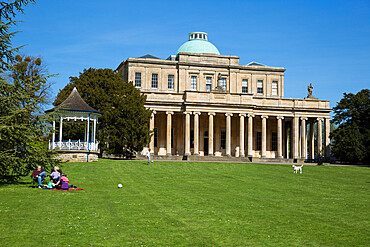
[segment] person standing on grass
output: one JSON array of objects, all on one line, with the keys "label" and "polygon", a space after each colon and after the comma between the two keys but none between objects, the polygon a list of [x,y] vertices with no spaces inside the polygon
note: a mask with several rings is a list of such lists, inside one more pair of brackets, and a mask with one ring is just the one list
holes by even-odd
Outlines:
[{"label": "person standing on grass", "polygon": [[46,173],[41,167],[42,166],[37,166],[37,169],[33,171],[31,176],[35,181],[37,178],[38,184],[38,188],[41,188],[41,184],[42,180],[44,180]]},{"label": "person standing on grass", "polygon": [[151,164],[150,163],[150,154],[151,156],[150,152],[151,150],[150,147],[147,151],[147,154],[146,155],[148,159],[148,161],[147,165]]}]

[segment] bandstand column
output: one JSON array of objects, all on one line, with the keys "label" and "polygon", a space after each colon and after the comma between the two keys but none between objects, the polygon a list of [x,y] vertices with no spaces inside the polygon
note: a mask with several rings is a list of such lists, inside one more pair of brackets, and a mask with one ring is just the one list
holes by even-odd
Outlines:
[{"label": "bandstand column", "polygon": [[239,139],[240,145],[240,155],[238,156],[243,157],[245,156],[245,140],[244,136],[245,124],[244,126],[246,114],[239,114],[240,118],[240,135]]},{"label": "bandstand column", "polygon": [[190,116],[191,112],[184,112],[185,116],[185,155],[191,155],[190,150]]},{"label": "bandstand column", "polygon": [[55,120],[53,120],[53,126],[52,141],[52,149],[55,149]]},{"label": "bandstand column", "polygon": [[149,152],[153,154],[154,154],[154,120],[155,122],[154,118],[156,113],[156,111],[152,111],[152,115],[150,116],[152,116],[149,123],[149,128],[151,132],[152,130],[153,134],[150,140],[149,147],[151,151]]},{"label": "bandstand column", "polygon": [[202,113],[198,112],[193,112],[194,116],[194,155],[199,155],[199,115]]},{"label": "bandstand column", "polygon": [[262,122],[262,145],[261,156],[262,158],[266,158],[266,131],[267,133],[266,128],[267,123],[266,125],[266,123],[268,116],[261,116]]},{"label": "bandstand column", "polygon": [[253,119],[254,115],[252,114],[248,114],[248,157],[252,157],[253,155],[253,145],[252,147],[253,143]]},{"label": "bandstand column", "polygon": [[330,118],[325,118],[325,123],[324,121],[325,127],[325,140],[324,138],[325,145],[324,143],[325,147],[325,158],[327,161],[330,157]]},{"label": "bandstand column", "polygon": [[60,131],[59,135],[60,149],[62,146],[62,127],[63,117],[61,117],[60,120]]},{"label": "bandstand column", "polygon": [[307,143],[306,136],[307,138],[306,131],[306,122],[307,118],[302,117],[301,120],[301,158],[303,159],[307,159]]},{"label": "bandstand column", "polygon": [[279,158],[283,158],[282,151],[283,151],[282,146],[282,119],[284,119],[284,117],[280,116],[275,117],[277,118],[277,157]]},{"label": "bandstand column", "polygon": [[314,146],[315,146],[314,139],[315,141],[314,134],[314,124],[315,124],[313,120],[310,123],[310,157],[308,158],[312,159],[316,158],[315,157]]},{"label": "bandstand column", "polygon": [[173,112],[168,112],[170,111],[166,112],[167,117],[167,121],[166,138],[166,153],[167,155],[171,155],[171,136],[172,122],[172,118]]},{"label": "bandstand column", "polygon": [[231,113],[227,113],[225,114],[226,118],[226,156],[231,156],[231,116],[233,116],[233,114]]},{"label": "bandstand column", "polygon": [[208,113],[209,117],[209,124],[208,133],[209,137],[208,154],[209,156],[213,156],[213,148],[214,144],[213,140],[214,134],[214,118],[215,114],[214,112],[210,112]]},{"label": "bandstand column", "polygon": [[87,130],[87,149],[90,150],[90,116],[88,117]]},{"label": "bandstand column", "polygon": [[299,155],[299,149],[298,151],[299,145],[299,119],[298,117],[294,117],[293,120],[293,153],[293,158],[296,159],[300,158]]},{"label": "bandstand column", "polygon": [[322,154],[322,120],[323,120],[322,118],[318,118],[317,121],[318,121],[317,128],[317,154],[318,158],[321,158]]}]

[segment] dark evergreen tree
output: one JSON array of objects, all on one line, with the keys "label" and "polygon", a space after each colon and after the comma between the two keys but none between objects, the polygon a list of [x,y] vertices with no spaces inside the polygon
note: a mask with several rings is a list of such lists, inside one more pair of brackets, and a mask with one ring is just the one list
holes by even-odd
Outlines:
[{"label": "dark evergreen tree", "polygon": [[364,89],[356,94],[348,93],[350,94],[344,93],[344,96],[334,109],[334,119],[331,121],[339,127],[331,133],[331,137],[333,140],[332,151],[335,157],[345,162],[360,163],[370,163],[370,89]]},{"label": "dark evergreen tree", "polygon": [[47,81],[50,76],[42,73],[41,58],[36,58],[16,56],[13,64],[8,66],[9,70],[6,75],[3,72],[0,82],[0,178],[1,182],[8,181],[15,181],[21,176],[29,175],[27,174],[38,165],[48,168],[59,163],[58,160],[53,159],[53,152],[49,151],[46,143],[44,139],[45,135],[48,131],[47,119],[40,111],[45,103],[49,86]]},{"label": "dark evergreen tree", "polygon": [[[148,143],[150,135],[148,125],[151,115],[151,111],[145,108],[146,96],[140,93],[140,91],[134,87],[132,83],[124,82],[121,76],[110,69],[96,69],[90,68],[84,71],[77,77],[70,77],[70,83],[63,88],[58,94],[54,104],[56,106],[63,102],[68,96],[74,87],[76,87],[84,100],[92,107],[104,113],[99,120],[97,138],[100,143],[99,145],[102,151],[106,151],[111,154],[122,154],[127,157],[131,157],[134,153],[139,151]],[[79,131],[83,133],[83,129],[72,128],[67,125],[62,130],[69,136],[77,136]]]}]

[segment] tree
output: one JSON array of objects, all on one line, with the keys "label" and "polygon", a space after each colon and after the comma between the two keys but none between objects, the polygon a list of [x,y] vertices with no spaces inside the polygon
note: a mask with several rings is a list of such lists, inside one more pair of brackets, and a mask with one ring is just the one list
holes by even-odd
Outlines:
[{"label": "tree", "polygon": [[23,7],[30,3],[35,3],[35,0],[18,0],[11,2],[0,2],[0,61],[0,69],[5,71],[8,67],[8,64],[13,61],[13,54],[18,51],[23,46],[19,47],[13,48],[11,42],[12,37],[19,31],[10,32],[10,30],[17,22],[13,20],[18,12],[23,13]]},{"label": "tree", "polygon": [[43,71],[40,58],[27,57],[23,58],[19,55],[15,57],[15,62],[8,66],[9,70],[7,74],[3,73],[0,82],[0,178],[1,182],[8,181],[15,181],[21,177],[29,174],[30,170],[34,169],[38,165],[48,168],[59,163],[59,161],[53,158],[53,152],[49,151],[43,137],[48,131],[47,118],[39,113],[45,103],[49,87],[48,80],[51,76],[43,73]]},{"label": "tree", "polygon": [[[151,111],[145,108],[146,96],[142,94],[130,83],[124,82],[121,76],[110,69],[96,69],[90,68],[84,71],[77,77],[70,77],[70,83],[63,88],[58,94],[56,99],[53,104],[56,106],[63,102],[71,92],[74,86],[76,87],[84,100],[92,107],[104,113],[99,120],[97,139],[100,143],[101,150],[106,151],[111,154],[122,154],[128,157],[141,150],[149,142],[150,134],[148,124],[151,117]],[[72,135],[77,135],[76,128],[64,128],[63,132],[67,131]],[[80,132],[84,132],[81,128]]]},{"label": "tree", "polygon": [[348,93],[350,94],[344,93],[344,96],[333,110],[334,110],[334,119],[331,121],[339,127],[331,133],[331,137],[333,140],[333,145],[332,150],[336,158],[339,158],[341,161],[357,163],[368,163],[370,159],[370,93],[369,89],[364,89],[356,94]]}]

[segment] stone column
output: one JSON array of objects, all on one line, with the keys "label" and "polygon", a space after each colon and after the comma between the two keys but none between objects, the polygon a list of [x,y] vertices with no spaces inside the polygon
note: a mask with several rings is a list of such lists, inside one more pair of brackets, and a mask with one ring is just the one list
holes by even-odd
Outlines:
[{"label": "stone column", "polygon": [[239,156],[241,157],[245,157],[245,144],[244,146],[245,142],[244,134],[245,124],[244,126],[246,114],[239,114],[240,118],[240,141],[239,139],[240,143],[240,152]]},{"label": "stone column", "polygon": [[209,156],[213,156],[214,155],[213,150],[214,143],[213,139],[214,133],[214,118],[215,114],[214,112],[210,112],[209,114],[208,112],[209,118],[209,124],[208,133],[209,137],[208,154]]},{"label": "stone column", "polygon": [[314,135],[314,123],[313,119],[310,123],[310,159],[314,159],[315,158],[315,154],[314,145],[315,147],[314,138],[315,140]]},{"label": "stone column", "polygon": [[167,117],[167,121],[166,138],[166,153],[167,155],[171,155],[172,154],[171,141],[171,136],[172,122],[172,118],[173,112],[167,111],[166,113]]},{"label": "stone column", "polygon": [[262,158],[266,158],[266,122],[268,118],[268,116],[261,116],[262,122],[262,139],[261,141],[262,145],[261,156]]},{"label": "stone column", "polygon": [[323,120],[322,118],[318,118],[317,121],[318,121],[317,128],[317,158],[320,158],[322,155],[322,120]]},{"label": "stone column", "polygon": [[277,118],[277,158],[283,158],[282,150],[283,152],[282,144],[283,140],[282,133],[282,119],[284,119],[284,117],[280,116],[275,117]]},{"label": "stone column", "polygon": [[227,113],[225,114],[226,118],[226,156],[231,156],[231,116],[233,116],[233,114],[231,113]]},{"label": "stone column", "polygon": [[248,157],[253,157],[253,119],[254,115],[252,114],[248,114]]},{"label": "stone column", "polygon": [[293,146],[293,158],[295,159],[299,159],[299,149],[298,151],[299,144],[298,146],[299,137],[298,132],[299,134],[299,119],[298,117],[294,117],[293,120]]},{"label": "stone column", "polygon": [[185,116],[185,155],[191,155],[190,148],[190,116],[191,112],[184,112]]},{"label": "stone column", "polygon": [[301,158],[303,159],[307,159],[307,150],[306,127],[306,122],[307,118],[303,117],[301,119]]},{"label": "stone column", "polygon": [[199,115],[202,113],[198,112],[193,112],[194,116],[194,155],[199,155]]},{"label": "stone column", "polygon": [[154,116],[155,118],[156,111],[152,111],[152,116],[150,120],[149,127],[150,131],[153,131],[153,134],[150,140],[149,147],[151,151],[149,152],[152,154],[154,154],[154,128],[155,124],[154,126],[155,121]]},{"label": "stone column", "polygon": [[325,118],[325,140],[324,138],[325,144],[325,158],[326,160],[330,159],[330,118],[328,117],[329,118]]}]

